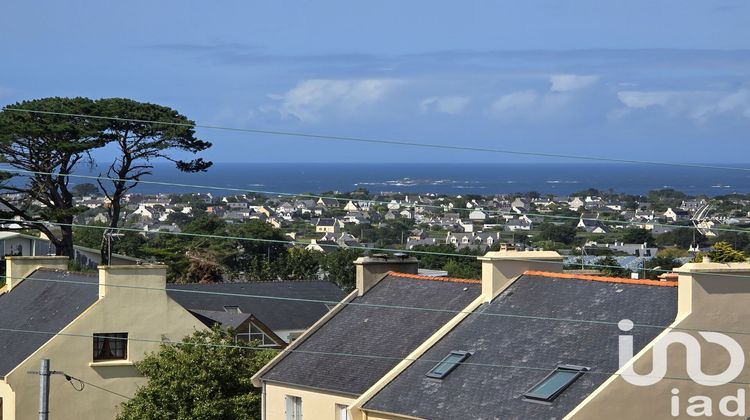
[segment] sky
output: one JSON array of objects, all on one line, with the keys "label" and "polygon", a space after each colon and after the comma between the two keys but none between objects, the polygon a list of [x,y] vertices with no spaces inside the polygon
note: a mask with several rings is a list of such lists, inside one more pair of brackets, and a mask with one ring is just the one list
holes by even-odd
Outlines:
[{"label": "sky", "polygon": [[[677,162],[748,163],[750,118],[750,3],[745,1],[607,1],[595,0],[461,1],[234,1],[210,2],[161,0],[116,2],[6,0],[0,17],[0,105],[49,96],[124,97],[171,106],[200,124],[538,152]],[[200,137],[215,144],[204,156],[216,162],[565,162],[557,159],[353,143],[198,129]]]}]

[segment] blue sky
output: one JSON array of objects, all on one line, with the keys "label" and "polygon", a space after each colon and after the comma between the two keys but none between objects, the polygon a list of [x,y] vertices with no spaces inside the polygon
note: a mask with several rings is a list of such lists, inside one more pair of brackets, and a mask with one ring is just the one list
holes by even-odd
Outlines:
[{"label": "blue sky", "polygon": [[[172,106],[199,123],[243,127],[559,153],[684,162],[747,162],[748,134],[750,116],[750,3],[743,1],[466,1],[462,2],[408,1],[243,1],[205,2],[189,1],[10,1],[5,2],[0,19],[0,104],[47,96],[125,97]],[[517,156],[365,145],[201,130],[200,136],[216,144],[205,156],[217,162],[342,162],[517,162]],[[523,161],[550,161],[524,157]]]}]

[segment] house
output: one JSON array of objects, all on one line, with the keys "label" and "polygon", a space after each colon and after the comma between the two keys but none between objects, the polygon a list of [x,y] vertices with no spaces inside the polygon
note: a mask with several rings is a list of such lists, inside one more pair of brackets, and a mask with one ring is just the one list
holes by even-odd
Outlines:
[{"label": "house", "polygon": [[673,209],[670,207],[664,212],[663,216],[667,219],[673,222],[681,221],[690,219],[690,214],[688,211],[680,209]]},{"label": "house", "polygon": [[319,218],[315,224],[315,233],[333,233],[335,234],[339,232],[340,227],[338,221],[334,218]]},{"label": "house", "polygon": [[317,205],[320,207],[328,209],[341,207],[340,206],[340,204],[338,200],[333,198],[322,197],[317,200]]},{"label": "house", "polygon": [[653,257],[657,254],[659,249],[656,247],[649,247],[647,243],[639,244],[626,244],[622,242],[616,242],[612,244],[606,244],[606,247],[614,251],[627,253],[627,254],[636,256],[637,257]]},{"label": "house", "polygon": [[590,233],[604,234],[609,232],[609,228],[602,223],[602,222],[598,220],[594,220],[587,218],[581,218],[578,223],[576,227]]},{"label": "house", "polygon": [[[3,419],[22,419],[37,418],[39,410],[39,376],[27,372],[39,370],[40,359],[49,359],[52,370],[66,374],[110,391],[89,395],[82,394],[59,378],[51,379],[49,409],[54,417],[70,419],[115,418],[118,406],[124,400],[116,394],[131,396],[147,382],[133,366],[147,354],[158,350],[162,342],[180,340],[194,331],[206,326],[166,294],[166,265],[114,265],[100,268],[98,274],[67,272],[68,261],[67,257],[6,257],[7,284],[0,291],[0,350],[3,356],[0,360],[0,394]],[[41,332],[45,334],[29,334],[24,330]]]},{"label": "house", "polygon": [[478,210],[473,210],[473,211],[469,213],[469,220],[478,222],[483,222],[487,219],[487,215],[484,211]]},{"label": "house", "polygon": [[[26,257],[39,256],[41,257],[55,255],[56,251],[55,245],[45,237],[41,237],[9,231],[4,231],[0,233],[0,257],[11,256],[22,256]],[[92,268],[96,268],[101,261],[101,257],[100,250],[76,245],[74,245],[74,260],[83,267]],[[139,262],[139,259],[120,254],[112,253],[112,264],[122,265],[135,264]]]},{"label": "house", "polygon": [[514,218],[507,221],[504,227],[504,230],[509,231],[528,231],[532,229],[532,223],[526,219],[520,218]]},{"label": "house", "polygon": [[148,354],[157,351],[162,343],[177,342],[196,331],[215,325],[237,330],[237,341],[257,340],[265,347],[282,349],[329,311],[326,302],[339,302],[344,295],[333,283],[321,281],[286,281],[208,284],[166,284],[166,265],[153,264],[135,265],[112,265],[99,268],[98,273],[67,272],[68,257],[46,256],[7,256],[6,261],[6,284],[0,288],[0,380],[0,419],[37,418],[39,407],[39,376],[27,373],[39,369],[40,359],[49,359],[52,370],[84,381],[94,389],[106,389],[110,392],[83,395],[60,378],[51,380],[49,407],[55,418],[72,419],[114,419],[124,396],[134,395],[146,382],[134,365]]},{"label": "house", "polygon": [[[357,289],[348,295],[316,324],[287,348],[294,351],[283,352],[257,373],[252,382],[263,389],[264,418],[269,420],[289,418],[284,411],[301,410],[301,418],[334,419],[344,410],[454,316],[450,311],[459,311],[479,296],[481,289],[479,282],[417,275],[418,260],[411,258],[405,259],[368,257],[357,259]],[[329,356],[328,353],[343,354],[373,354],[381,357],[364,360],[349,356]],[[415,311],[407,308],[427,305],[443,311]],[[377,304],[383,302],[404,308],[383,311]],[[392,269],[402,274],[388,274]]]},{"label": "house", "polygon": [[568,206],[571,210],[575,211],[579,211],[580,208],[584,207],[586,203],[579,197],[574,197],[568,202]]},{"label": "house", "polygon": [[359,205],[354,202],[350,199],[344,207],[344,210],[348,212],[358,212],[361,210]]},{"label": "house", "polygon": [[[406,259],[358,260],[357,289],[254,376],[251,381],[262,390],[263,419],[314,419],[399,420],[433,418],[572,419],[633,418],[663,419],[696,417],[685,413],[717,413],[723,417],[746,417],[744,384],[750,382],[750,373],[744,367],[744,350],[750,346],[750,337],[745,333],[750,287],[745,278],[750,271],[750,263],[691,263],[677,269],[678,281],[673,276],[660,280],[640,280],[562,273],[562,256],[550,251],[498,251],[480,257],[483,272],[481,280],[438,278],[416,275]],[[685,347],[701,352],[701,358],[685,360]],[[666,369],[655,370],[654,358],[662,357]]]},{"label": "house", "polygon": [[[343,293],[333,282],[313,280],[310,281],[262,281],[231,283],[189,284],[170,284],[167,293],[170,298],[177,302],[209,327],[217,324],[225,328],[232,327],[241,338],[252,340],[258,339],[263,347],[284,348],[329,311],[324,301],[337,302],[343,298]],[[253,297],[242,297],[247,294]]]},{"label": "house", "polygon": [[512,210],[517,213],[521,214],[522,213],[528,212],[529,208],[530,208],[529,204],[526,199],[520,198],[516,198],[510,205]]}]

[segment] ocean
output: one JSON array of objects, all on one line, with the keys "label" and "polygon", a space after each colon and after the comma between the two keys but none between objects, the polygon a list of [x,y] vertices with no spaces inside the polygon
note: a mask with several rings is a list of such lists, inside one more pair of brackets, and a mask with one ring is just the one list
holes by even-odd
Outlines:
[{"label": "ocean", "polygon": [[[494,194],[537,191],[542,194],[566,195],[589,188],[632,194],[644,194],[653,189],[672,188],[689,194],[714,196],[732,193],[750,193],[750,169],[750,165],[726,165],[746,167],[749,171],[635,164],[588,163],[584,164],[442,164],[296,163],[217,163],[205,173],[187,174],[177,171],[173,165],[157,164],[148,180],[169,183],[191,184],[245,190],[288,193],[319,193],[329,191],[351,191],[361,187],[373,192],[439,193],[454,195],[463,194]],[[177,192],[210,192],[217,196],[238,193],[219,189],[147,184],[142,184],[134,191],[144,193]],[[74,178],[73,182],[90,182]]]}]

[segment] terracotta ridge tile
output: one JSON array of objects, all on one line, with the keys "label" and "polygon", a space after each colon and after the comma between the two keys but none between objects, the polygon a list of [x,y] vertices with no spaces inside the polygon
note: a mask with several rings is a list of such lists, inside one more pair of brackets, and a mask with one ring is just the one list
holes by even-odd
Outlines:
[{"label": "terracotta ridge tile", "polygon": [[665,281],[641,279],[636,279],[612,277],[590,275],[567,273],[562,273],[539,271],[529,270],[523,273],[524,275],[559,278],[584,280],[624,284],[630,284],[656,286],[667,287],[676,287],[679,282],[671,281]]}]

